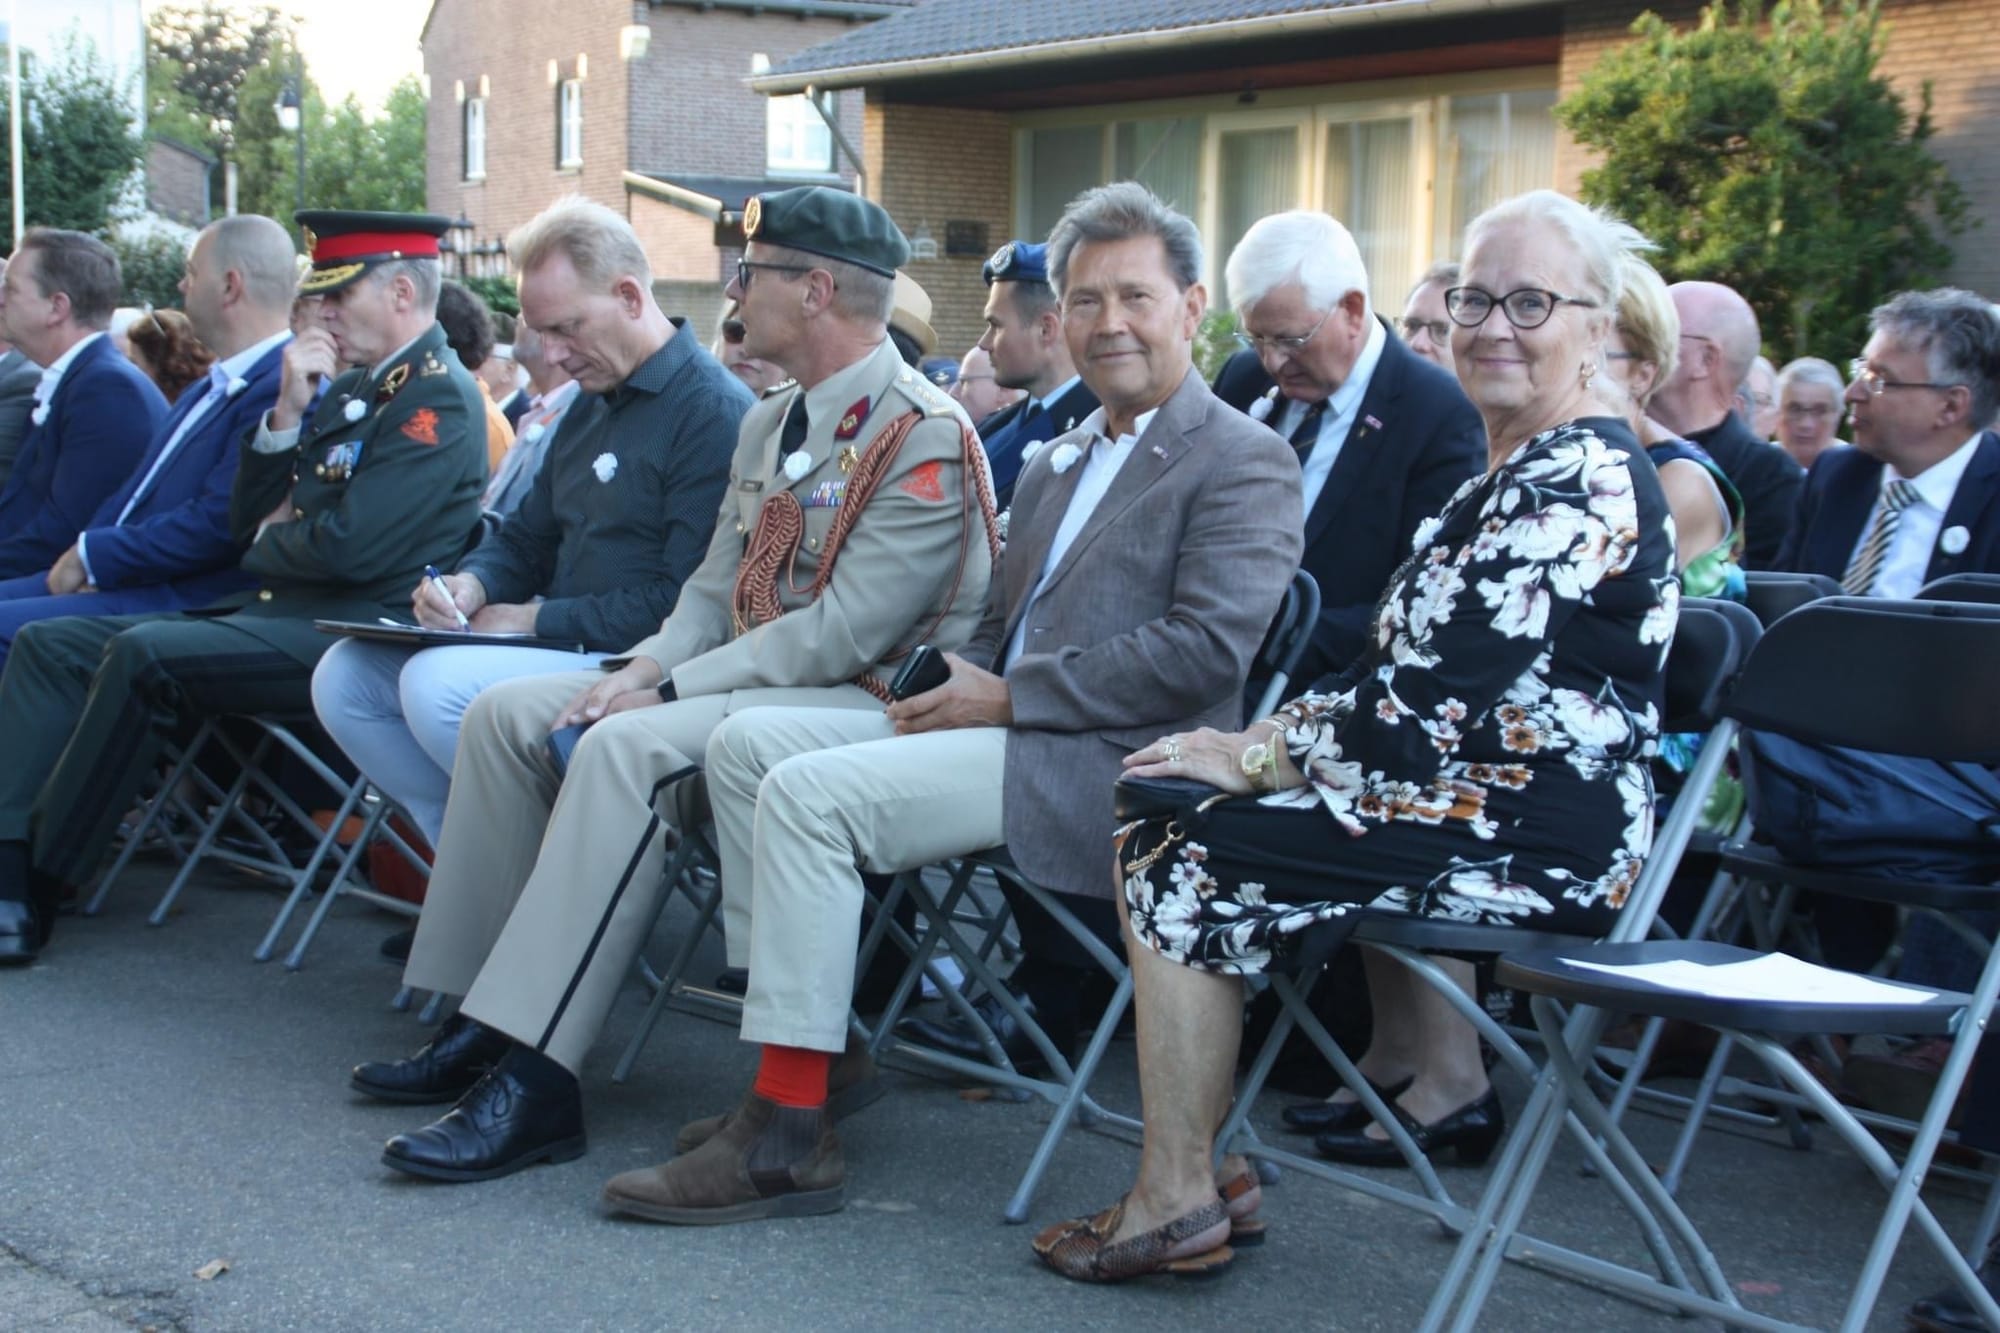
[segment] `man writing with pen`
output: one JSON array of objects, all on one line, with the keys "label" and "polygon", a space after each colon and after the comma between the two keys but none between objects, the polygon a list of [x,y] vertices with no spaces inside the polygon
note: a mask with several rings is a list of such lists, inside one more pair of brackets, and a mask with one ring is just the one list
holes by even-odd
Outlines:
[{"label": "man writing with pen", "polygon": [[684,581],[702,561],[724,491],[739,424],[753,395],[654,302],[647,258],[627,223],[608,211],[573,200],[554,207],[533,225],[549,242],[519,274],[523,320],[541,335],[547,360],[577,379],[584,393],[568,411],[528,493],[497,530],[447,572],[428,566],[410,589],[408,615],[426,629],[477,635],[477,643],[423,648],[359,639],[344,639],[324,655],[313,677],[313,705],[322,725],[360,770],[401,805],[433,847],[439,840],[461,717],[481,690],[506,679],[586,669],[647,636],[672,612]]},{"label": "man writing with pen", "polygon": [[485,475],[483,409],[477,385],[449,350],[434,315],[439,282],[438,241],[450,220],[423,215],[305,212],[298,215],[312,263],[300,293],[319,298],[312,324],[284,348],[276,403],[242,442],[228,510],[233,537],[248,548],[241,567],[259,586],[224,605],[186,614],[50,618],[25,627],[16,638],[0,683],[0,733],[8,737],[8,764],[0,767],[0,962],[30,963],[47,940],[64,890],[87,881],[170,736],[218,714],[300,713],[307,707],[312,668],[333,640],[313,628],[314,619],[371,620],[402,608],[415,570],[457,560],[475,527]]}]

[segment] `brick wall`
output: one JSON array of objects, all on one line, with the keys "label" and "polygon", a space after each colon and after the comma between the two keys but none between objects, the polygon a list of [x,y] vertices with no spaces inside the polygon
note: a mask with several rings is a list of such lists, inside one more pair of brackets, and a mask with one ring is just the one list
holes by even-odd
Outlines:
[{"label": "brick wall", "polygon": [[[1885,5],[1886,40],[1881,69],[1898,88],[1913,114],[1924,80],[1932,82],[1935,135],[1928,146],[1968,195],[1974,217],[1990,218],[2000,215],[2000,63],[1988,45],[1974,38],[2000,19],[2000,0],[1910,0]],[[1680,24],[1699,13],[1694,4],[1644,6],[1624,0],[1585,0],[1566,9],[1560,89],[1569,94],[1608,48],[1626,39],[1630,22],[1646,7]],[[2000,299],[2000,254],[1982,227],[1958,238],[1951,281]],[[1565,137],[1558,149],[1558,188],[1574,191],[1589,156]]]},{"label": "brick wall", "polygon": [[628,215],[652,264],[656,282],[699,282],[714,285],[721,281],[714,222],[684,208],[634,192],[628,199]]},{"label": "brick wall", "polygon": [[[500,238],[564,194],[579,193],[624,212],[622,175],[627,159],[627,65],[619,56],[618,33],[630,14],[629,0],[565,0],[561,22],[550,22],[548,6],[533,0],[436,0],[423,42],[424,68],[430,84],[426,196],[432,211],[472,219],[479,239]],[[557,91],[547,72],[553,59],[562,78],[575,76],[579,54],[585,57],[581,169],[557,167]],[[462,82],[466,96],[477,96],[482,75],[488,80],[486,174],[484,181],[464,181],[462,109],[456,90]]]},{"label": "brick wall", "polygon": [[156,138],[147,142],[146,191],[147,205],[154,212],[184,224],[198,227],[206,224],[211,216],[209,181],[210,164],[202,157],[177,144]]},{"label": "brick wall", "polygon": [[[867,193],[884,207],[908,236],[926,226],[939,246],[940,259],[910,264],[908,272],[931,296],[934,308],[931,323],[938,333],[940,355],[962,356],[983,332],[984,287],[980,269],[985,258],[1011,236],[1012,149],[1009,122],[1003,113],[883,102],[871,97],[866,109],[862,152],[868,167]],[[990,244],[982,255],[945,258],[946,222],[954,220],[981,222],[987,225]]]},{"label": "brick wall", "polygon": [[[649,24],[652,34],[647,57],[634,63],[630,94],[631,122],[630,167],[637,172],[740,176],[763,176],[766,162],[766,98],[747,87],[754,53],[764,53],[775,66],[799,51],[851,31],[853,23],[837,19],[800,19],[784,15],[733,10],[703,10],[675,5],[654,9],[636,2],[631,21]],[[853,91],[837,94],[837,113],[844,132],[858,150],[861,125],[861,94]],[[853,167],[836,148],[841,179],[851,184]]]}]

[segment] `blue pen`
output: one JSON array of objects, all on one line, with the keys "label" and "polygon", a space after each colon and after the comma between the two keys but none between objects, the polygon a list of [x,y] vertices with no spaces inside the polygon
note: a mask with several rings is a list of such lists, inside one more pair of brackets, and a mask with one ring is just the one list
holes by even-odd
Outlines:
[{"label": "blue pen", "polygon": [[460,630],[469,629],[469,622],[462,612],[457,608],[455,600],[443,582],[440,572],[432,565],[427,565],[424,572],[427,583],[456,618]]}]

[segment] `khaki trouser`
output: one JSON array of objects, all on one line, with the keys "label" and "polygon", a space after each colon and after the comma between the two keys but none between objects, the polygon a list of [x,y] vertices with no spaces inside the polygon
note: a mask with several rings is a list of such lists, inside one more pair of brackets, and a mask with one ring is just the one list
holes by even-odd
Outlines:
[{"label": "khaki trouser", "polygon": [[[879,702],[860,689],[740,691],[730,696],[701,696],[611,715],[590,728],[574,751],[567,775],[558,781],[546,743],[559,709],[602,675],[583,671],[505,682],[483,692],[465,713],[437,859],[404,978],[411,987],[465,995],[462,1011],[576,1070],[593,1044],[660,908],[666,848],[649,796],[663,777],[700,763],[710,734],[730,709],[756,704],[762,696],[792,702],[805,698],[881,714]],[[657,811],[669,825],[700,816],[699,780],[662,792]]]},{"label": "khaki trouser", "polygon": [[838,1052],[845,1044],[862,910],[861,870],[890,874],[1003,843],[1002,792],[1007,732],[1001,728],[961,729],[897,737],[886,717],[843,710],[776,707],[735,714],[718,725],[707,752],[709,797],[721,839],[722,875],[730,962],[751,971],[741,1033],[744,1040]]}]

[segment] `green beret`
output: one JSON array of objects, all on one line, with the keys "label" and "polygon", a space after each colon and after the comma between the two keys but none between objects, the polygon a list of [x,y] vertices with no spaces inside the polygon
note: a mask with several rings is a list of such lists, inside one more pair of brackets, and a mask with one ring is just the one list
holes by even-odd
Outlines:
[{"label": "green beret", "polygon": [[889,277],[910,260],[910,247],[903,234],[882,207],[852,192],[820,186],[807,186],[750,197],[745,206],[742,223],[746,240],[755,240],[857,265]]}]

